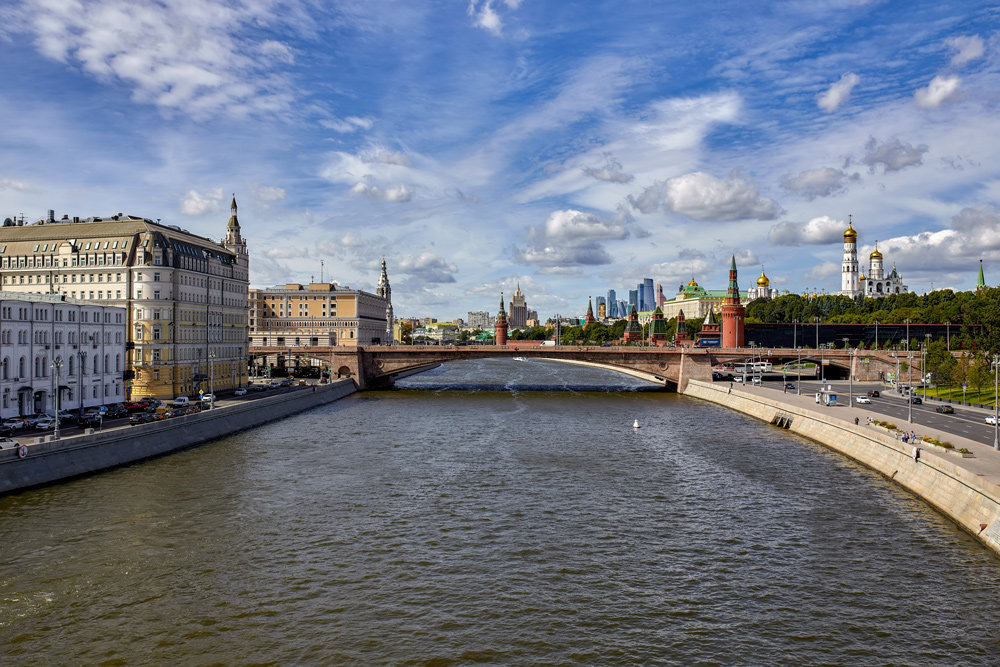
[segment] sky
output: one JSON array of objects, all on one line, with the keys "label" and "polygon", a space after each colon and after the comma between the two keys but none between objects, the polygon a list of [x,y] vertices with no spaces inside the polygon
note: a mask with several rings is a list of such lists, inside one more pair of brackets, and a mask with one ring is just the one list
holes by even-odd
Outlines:
[{"label": "sky", "polygon": [[744,290],[764,269],[773,287],[798,293],[839,291],[843,232],[852,214],[863,268],[874,243],[913,291],[974,288],[980,258],[989,284],[1000,284],[1000,8],[987,2],[840,0],[739,1],[380,0],[3,0],[0,11],[0,216],[108,216],[120,212],[163,221],[215,239],[223,237],[233,194],[249,249],[252,287],[323,280],[373,292],[385,256],[396,316],[450,320],[478,310],[492,310],[518,286],[540,316],[581,316],[589,298],[615,288],[620,298],[647,276],[662,284],[668,297],[692,277],[709,289],[726,289],[729,258],[735,254]]}]

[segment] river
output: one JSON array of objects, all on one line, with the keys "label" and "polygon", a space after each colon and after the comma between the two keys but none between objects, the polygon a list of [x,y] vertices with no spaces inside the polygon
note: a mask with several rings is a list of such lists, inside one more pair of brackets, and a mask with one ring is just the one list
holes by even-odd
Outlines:
[{"label": "river", "polygon": [[878,475],[814,443],[714,405],[644,388],[643,382],[607,371],[543,361],[480,360],[450,364],[400,382],[396,390],[365,393],[192,450],[143,464],[0,498],[0,660],[5,664],[428,664],[511,663],[782,664],[996,664],[1000,653],[1000,560],[926,505]]}]

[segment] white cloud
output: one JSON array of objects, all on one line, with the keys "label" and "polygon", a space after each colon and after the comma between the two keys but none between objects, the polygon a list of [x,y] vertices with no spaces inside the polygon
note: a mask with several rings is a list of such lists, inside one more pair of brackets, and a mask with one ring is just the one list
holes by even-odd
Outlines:
[{"label": "white cloud", "polygon": [[286,199],[286,190],[276,186],[272,186],[252,185],[251,190],[252,194],[255,199],[260,202],[271,202]]},{"label": "white cloud", "polygon": [[848,99],[853,88],[860,82],[860,78],[857,74],[851,73],[845,73],[837,82],[833,84],[823,93],[818,96],[817,103],[819,107],[829,113],[833,112],[843,104]]},{"label": "white cloud", "polygon": [[10,178],[0,178],[0,190],[11,190],[23,192],[31,191],[34,188],[27,182],[22,180]]},{"label": "white cloud", "polygon": [[922,155],[929,150],[925,144],[915,147],[898,139],[894,139],[879,145],[875,138],[871,137],[866,145],[867,154],[861,160],[870,167],[871,173],[875,172],[877,166],[881,165],[886,173],[902,170],[907,167],[922,164]]},{"label": "white cloud", "polygon": [[502,21],[492,6],[492,0],[470,0],[467,12],[473,19],[473,25],[486,30],[496,35],[500,35],[502,31]]},{"label": "white cloud", "polygon": [[769,232],[768,237],[771,242],[777,245],[795,246],[805,244],[827,244],[834,243],[840,239],[843,232],[847,227],[846,223],[826,216],[821,216],[812,219],[805,223],[783,222],[772,226]]},{"label": "white cloud", "polygon": [[339,133],[352,133],[361,130],[369,130],[373,126],[374,122],[371,118],[365,117],[348,116],[342,119],[338,118],[329,118],[319,121],[321,126]]},{"label": "white cloud", "polygon": [[780,207],[772,200],[760,197],[757,186],[743,178],[738,172],[734,172],[725,180],[704,172],[693,172],[658,183],[645,189],[639,197],[629,196],[628,200],[638,211],[648,214],[660,207],[686,216],[696,220],[709,220],[726,221],[752,219],[767,220],[775,218],[780,213]]},{"label": "white cloud", "polygon": [[195,116],[268,114],[288,109],[293,98],[291,86],[273,69],[276,64],[288,64],[293,60],[289,47],[272,39],[257,39],[248,27],[273,23],[275,3],[251,2],[234,5],[217,1],[189,2],[159,2],[151,0],[91,0],[87,2],[65,2],[61,0],[37,0],[22,4],[20,20],[33,34],[37,49],[48,58],[77,68],[103,82],[129,85],[135,100]]},{"label": "white cloud", "polygon": [[351,196],[362,196],[370,200],[377,201],[383,201],[399,203],[411,201],[413,195],[412,191],[402,184],[388,184],[384,189],[374,185],[359,181],[351,188],[350,192]]},{"label": "white cloud", "polygon": [[551,213],[542,228],[530,228],[528,236],[531,245],[524,249],[514,248],[514,255],[517,260],[527,264],[534,264],[549,270],[574,270],[578,267],[609,264],[612,260],[611,255],[599,244],[604,241],[627,239],[630,234],[627,220],[620,216],[609,219],[575,210],[558,210]]},{"label": "white cloud", "polygon": [[587,175],[595,179],[615,183],[627,183],[633,180],[635,176],[623,172],[621,163],[609,153],[604,153],[605,163],[602,167],[592,167],[588,166],[583,168],[583,172]]},{"label": "white cloud", "polygon": [[825,262],[815,266],[804,274],[805,278],[815,280],[819,282],[824,282],[829,279],[838,276],[842,274],[842,265],[832,262]]},{"label": "white cloud", "polygon": [[194,216],[201,216],[209,213],[221,211],[223,202],[223,192],[221,186],[202,193],[200,193],[193,189],[188,191],[181,199],[180,212],[185,215]]},{"label": "white cloud", "polygon": [[977,35],[970,36],[958,36],[950,38],[946,41],[946,45],[956,52],[952,58],[950,63],[952,67],[960,67],[983,56],[985,51],[984,43],[981,37]]},{"label": "white cloud", "polygon": [[926,88],[921,88],[916,91],[914,97],[916,102],[920,107],[927,108],[935,108],[953,98],[956,94],[961,81],[958,76],[953,76],[936,75]]},{"label": "white cloud", "polygon": [[376,148],[369,151],[363,152],[359,156],[365,163],[373,163],[393,165],[408,167],[412,167],[412,162],[406,154],[400,151],[391,152],[383,148]]},{"label": "white cloud", "polygon": [[428,252],[424,252],[416,256],[405,256],[395,264],[394,271],[408,275],[422,282],[435,283],[452,283],[457,282],[454,275],[458,270],[456,265]]},{"label": "white cloud", "polygon": [[841,170],[825,167],[801,172],[796,176],[785,179],[781,186],[787,190],[799,194],[811,201],[819,197],[826,197],[844,190],[848,178],[858,180],[858,174],[850,176]]}]

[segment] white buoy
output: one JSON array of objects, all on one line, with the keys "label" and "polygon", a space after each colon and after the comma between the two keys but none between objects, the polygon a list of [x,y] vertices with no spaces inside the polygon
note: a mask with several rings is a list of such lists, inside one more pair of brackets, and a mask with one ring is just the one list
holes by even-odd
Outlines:
[{"label": "white buoy", "polygon": [[639,429],[640,427],[638,420],[636,420],[638,419],[634,420],[633,427],[635,429]]}]

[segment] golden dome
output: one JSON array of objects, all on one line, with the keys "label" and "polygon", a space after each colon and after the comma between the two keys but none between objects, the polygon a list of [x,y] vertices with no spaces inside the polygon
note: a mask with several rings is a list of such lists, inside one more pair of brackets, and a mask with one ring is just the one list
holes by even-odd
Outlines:
[{"label": "golden dome", "polygon": [[870,255],[870,259],[877,259],[881,260],[883,257],[882,253],[879,252],[877,248],[877,242],[876,240],[875,248],[873,251]]},{"label": "golden dome", "polygon": [[845,242],[855,242],[857,237],[857,231],[853,230],[852,223],[852,217],[853,216],[849,215],[849,225],[847,230],[843,234]]},{"label": "golden dome", "polygon": [[697,282],[695,280],[693,276],[692,279],[688,284],[687,287],[697,287],[699,286]]},{"label": "golden dome", "polygon": [[862,281],[863,281],[867,280],[866,276],[862,273],[859,280]]},{"label": "golden dome", "polygon": [[766,276],[763,270],[760,276],[757,280],[756,283],[758,287],[769,287],[769,280]]}]

